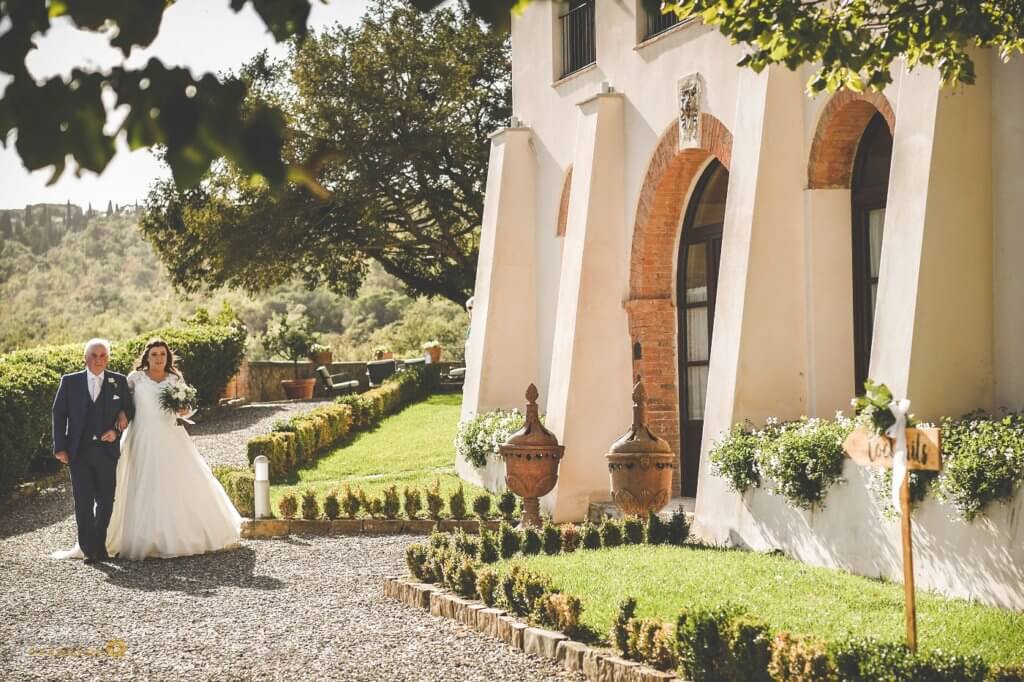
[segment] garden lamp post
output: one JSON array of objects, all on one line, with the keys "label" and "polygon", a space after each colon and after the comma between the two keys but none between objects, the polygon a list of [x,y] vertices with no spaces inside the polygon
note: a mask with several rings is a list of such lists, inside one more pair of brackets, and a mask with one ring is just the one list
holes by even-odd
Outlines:
[{"label": "garden lamp post", "polygon": [[536,401],[539,393],[535,385],[530,384],[526,393],[527,402],[525,425],[498,448],[506,466],[506,486],[513,492],[523,498],[523,523],[527,526],[539,527],[541,523],[539,508],[539,498],[552,490],[556,484],[559,462],[564,453],[564,446],[558,444],[557,438],[541,424]]},{"label": "garden lamp post", "polygon": [[254,502],[254,514],[257,519],[270,517],[269,482],[269,459],[264,455],[259,455],[254,460],[255,479]]}]

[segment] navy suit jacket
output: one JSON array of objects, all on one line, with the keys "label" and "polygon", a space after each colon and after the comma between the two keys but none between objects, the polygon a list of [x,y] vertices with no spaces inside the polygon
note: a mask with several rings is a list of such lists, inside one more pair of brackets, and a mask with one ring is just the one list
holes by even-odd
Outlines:
[{"label": "navy suit jacket", "polygon": [[[52,407],[54,452],[67,451],[70,460],[75,459],[85,426],[87,407],[90,400],[86,370],[63,376]],[[134,417],[134,406],[126,377],[119,373],[105,370],[102,390],[97,402],[101,410],[101,422],[104,431],[114,429],[118,411],[124,411],[129,420]],[[116,461],[120,453],[120,438],[113,442],[101,444]]]}]

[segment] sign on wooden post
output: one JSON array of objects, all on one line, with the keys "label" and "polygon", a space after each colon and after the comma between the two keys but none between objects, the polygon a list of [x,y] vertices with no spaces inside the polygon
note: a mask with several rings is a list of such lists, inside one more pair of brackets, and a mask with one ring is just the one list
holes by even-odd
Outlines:
[{"label": "sign on wooden post", "polygon": [[[905,597],[905,612],[908,648],[912,651],[917,651],[916,612],[912,544],[911,509],[909,472],[915,470],[939,471],[942,467],[939,429],[931,427],[906,428],[907,454],[907,474],[903,479],[900,489],[900,497]],[[893,440],[887,436],[875,434],[862,427],[857,427],[843,443],[844,452],[858,465],[893,469],[894,453]]]}]

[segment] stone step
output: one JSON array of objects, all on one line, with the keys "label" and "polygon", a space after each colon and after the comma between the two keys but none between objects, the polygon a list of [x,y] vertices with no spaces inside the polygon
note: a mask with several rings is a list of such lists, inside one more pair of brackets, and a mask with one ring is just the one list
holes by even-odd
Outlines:
[{"label": "stone step", "polygon": [[[612,501],[590,503],[587,517],[590,522],[598,523],[605,518],[620,519],[624,516]],[[664,509],[659,512],[659,516],[666,521],[670,519],[675,510],[682,506],[692,524],[695,506],[695,498],[689,497],[673,497]]]}]

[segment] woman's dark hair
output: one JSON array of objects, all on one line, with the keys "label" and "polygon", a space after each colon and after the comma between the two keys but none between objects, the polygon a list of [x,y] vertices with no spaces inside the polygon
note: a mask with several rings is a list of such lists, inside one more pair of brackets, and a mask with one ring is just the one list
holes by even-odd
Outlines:
[{"label": "woman's dark hair", "polygon": [[149,361],[148,356],[150,351],[154,348],[159,347],[163,347],[167,354],[167,362],[165,370],[180,377],[182,376],[181,372],[175,365],[175,355],[166,342],[160,338],[153,338],[149,340],[137,361],[134,369],[144,371],[149,369]]}]

